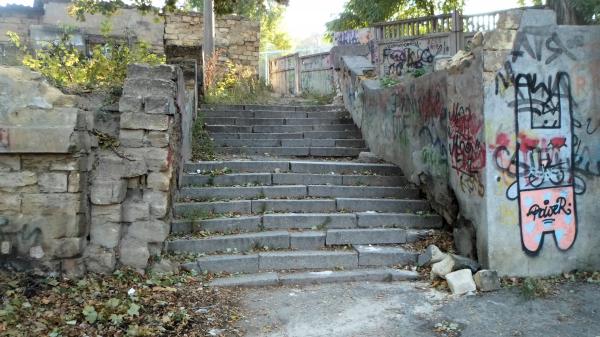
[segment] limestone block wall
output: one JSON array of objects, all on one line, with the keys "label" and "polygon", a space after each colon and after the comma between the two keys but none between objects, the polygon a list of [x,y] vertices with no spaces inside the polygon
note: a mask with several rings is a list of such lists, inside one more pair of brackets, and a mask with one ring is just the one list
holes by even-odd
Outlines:
[{"label": "limestone block wall", "polygon": [[99,102],[63,94],[43,80],[40,75],[19,67],[0,67],[0,268],[25,270],[36,268],[48,271],[63,271],[74,277],[87,271],[109,273],[122,264],[142,271],[147,267],[151,256],[161,254],[163,242],[170,231],[171,202],[177,185],[181,162],[189,157],[189,148],[182,144],[189,141],[194,109],[185,105],[195,102],[195,87],[187,88],[180,67],[165,65],[152,67],[145,65],[131,65],[129,69],[123,92],[116,110],[97,108]]},{"label": "limestone block wall", "polygon": [[[456,54],[447,68],[415,79],[404,78],[398,85],[384,88],[378,80],[365,75],[368,58],[346,56],[334,58],[344,102],[359,126],[370,149],[385,159],[400,166],[408,178],[424,190],[436,211],[455,227],[455,233],[475,234],[477,257],[485,267],[498,270],[503,275],[528,276],[550,275],[573,270],[596,270],[600,267],[599,236],[596,230],[595,207],[600,189],[600,120],[597,82],[600,71],[600,26],[557,26],[554,12],[546,10],[516,10],[500,14],[497,29],[473,40],[473,52]],[[454,237],[460,251],[469,250],[470,238],[461,234]]]},{"label": "limestone block wall", "polygon": [[65,271],[69,273],[79,273],[83,264],[82,257],[86,246],[89,220],[89,210],[87,202],[87,177],[91,168],[90,157],[93,141],[87,131],[91,121],[85,113],[77,107],[75,97],[65,95],[42,79],[40,75],[21,68],[0,66],[0,267],[18,270],[36,268]]},{"label": "limestone block wall", "polygon": [[[215,23],[215,47],[222,50],[220,61],[225,61],[229,60],[235,63],[250,67],[258,74],[259,49],[260,45],[260,26],[259,22],[249,20],[239,16],[229,15],[227,16],[217,17]],[[201,13],[170,13],[165,16],[165,32],[164,37],[166,50],[181,48],[200,51],[203,38],[203,18]]]},{"label": "limestone block wall", "polygon": [[178,81],[183,82],[181,70],[173,66],[150,67],[141,65],[129,66],[127,77],[119,104],[120,121],[119,128],[120,147],[115,150],[100,150],[91,177],[90,197],[91,205],[90,252],[87,263],[88,269],[99,272],[108,272],[115,268],[115,262],[141,270],[147,266],[150,256],[161,254],[162,244],[170,230],[169,222],[171,197],[176,181],[181,144],[181,103],[178,99]]}]

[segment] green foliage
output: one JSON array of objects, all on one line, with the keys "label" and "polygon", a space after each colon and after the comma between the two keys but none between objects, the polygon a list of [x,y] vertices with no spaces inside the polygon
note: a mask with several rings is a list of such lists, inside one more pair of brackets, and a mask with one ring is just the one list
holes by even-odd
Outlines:
[{"label": "green foliage", "polygon": [[326,95],[313,92],[306,90],[302,92],[301,97],[308,100],[307,104],[313,103],[317,105],[324,105],[331,104],[333,101],[335,94],[326,94]]},{"label": "green foliage", "polygon": [[270,92],[267,86],[249,69],[228,61],[224,63],[224,68],[216,78],[213,85],[207,86],[205,93],[204,99],[206,103],[215,104],[244,104],[261,103],[267,101],[270,96]]},{"label": "green foliage", "polygon": [[345,5],[343,12],[335,19],[327,23],[327,34],[330,38],[334,32],[362,28],[370,26],[374,23],[393,20],[398,20],[439,14],[444,13],[449,13],[455,10],[461,10],[464,5],[464,0],[349,0]]},{"label": "green foliage", "polygon": [[110,39],[105,44],[96,46],[92,50],[89,58],[72,44],[69,32],[65,31],[59,40],[45,45],[42,49],[31,51],[21,42],[19,36],[11,31],[7,33],[12,43],[24,53],[23,64],[32,70],[39,72],[56,86],[72,92],[80,92],[99,89],[111,91],[119,90],[122,86],[126,76],[127,66],[132,63],[146,63],[154,65],[164,62],[164,58],[151,53],[147,44],[143,43],[138,43],[130,47]]},{"label": "green foliage", "polygon": [[423,76],[425,73],[426,75],[426,70],[422,68],[417,68],[419,69],[415,69],[412,73],[412,75],[416,78]]},{"label": "green foliage", "polygon": [[[600,0],[546,0],[545,5],[556,12],[559,24],[600,24]],[[538,6],[543,5],[543,0],[518,0],[518,4],[521,6],[526,6],[533,5]]]},{"label": "green foliage", "polygon": [[401,82],[398,79],[386,76],[380,79],[380,82],[381,86],[386,87],[391,87],[396,85]]},{"label": "green foliage", "polygon": [[521,295],[527,299],[532,299],[542,297],[546,297],[551,291],[550,284],[546,281],[542,279],[532,278],[525,278],[521,287]]}]

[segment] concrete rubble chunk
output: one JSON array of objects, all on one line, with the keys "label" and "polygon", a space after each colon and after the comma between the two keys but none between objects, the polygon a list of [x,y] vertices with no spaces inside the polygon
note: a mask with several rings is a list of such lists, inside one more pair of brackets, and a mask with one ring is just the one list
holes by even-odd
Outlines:
[{"label": "concrete rubble chunk", "polygon": [[437,277],[444,278],[445,280],[446,275],[452,272],[454,267],[454,259],[450,256],[446,256],[444,259],[432,265],[431,274],[431,279],[433,279]]},{"label": "concrete rubble chunk", "polygon": [[452,293],[456,295],[460,295],[476,291],[476,286],[470,269],[460,269],[462,270],[455,271],[446,275],[446,279],[449,287]]},{"label": "concrete rubble chunk", "polygon": [[485,292],[498,290],[501,286],[499,277],[497,272],[493,270],[481,270],[474,274],[473,278],[478,290]]},{"label": "concrete rubble chunk", "polygon": [[451,254],[452,257],[454,261],[454,270],[469,268],[472,272],[473,273],[477,272],[481,267],[479,263],[476,261],[459,255],[453,254]]},{"label": "concrete rubble chunk", "polygon": [[435,263],[442,261],[447,255],[440,250],[437,246],[433,245],[429,245],[424,253],[420,254],[418,258],[417,264],[419,267],[428,266]]},{"label": "concrete rubble chunk", "polygon": [[433,278],[438,277],[445,278],[448,273],[458,270],[463,269],[469,269],[473,273],[480,269],[480,265],[475,261],[458,255],[452,254],[447,254],[445,258],[438,262],[432,265],[431,276]]}]

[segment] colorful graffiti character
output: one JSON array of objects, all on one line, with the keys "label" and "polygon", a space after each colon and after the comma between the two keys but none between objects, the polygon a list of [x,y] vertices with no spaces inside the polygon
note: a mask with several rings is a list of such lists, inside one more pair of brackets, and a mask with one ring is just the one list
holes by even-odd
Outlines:
[{"label": "colorful graffiti character", "polygon": [[554,78],[548,77],[547,82],[539,81],[535,74],[518,74],[515,78],[515,99],[514,103],[517,140],[515,161],[517,169],[516,181],[507,189],[507,197],[512,200],[518,199],[520,211],[519,219],[523,249],[530,254],[537,254],[543,245],[545,234],[552,234],[559,250],[568,250],[574,244],[577,234],[576,199],[575,195],[585,192],[585,183],[573,174],[573,125],[571,87],[568,74],[559,71]]}]

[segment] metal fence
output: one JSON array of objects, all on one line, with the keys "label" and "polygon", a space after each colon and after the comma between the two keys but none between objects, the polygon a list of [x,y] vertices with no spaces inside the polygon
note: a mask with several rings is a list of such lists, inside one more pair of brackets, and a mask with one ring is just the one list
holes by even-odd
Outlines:
[{"label": "metal fence", "polygon": [[[410,68],[413,63],[425,70],[429,70],[436,56],[446,55],[450,56],[469,45],[470,41],[477,32],[496,30],[500,14],[507,10],[472,15],[463,15],[458,12],[447,14],[404,20],[376,23],[371,28],[352,31],[340,32],[335,34],[335,40],[339,45],[358,44],[365,44],[364,37],[371,39],[368,43],[372,54],[371,60],[379,70],[381,76],[398,76],[414,70]],[[300,57],[297,53],[273,59],[269,63],[269,80],[277,93],[297,95],[305,91],[313,91],[319,93],[328,94],[333,91],[333,70],[329,61],[328,52]],[[533,6],[520,8],[541,8],[544,6]]]}]

